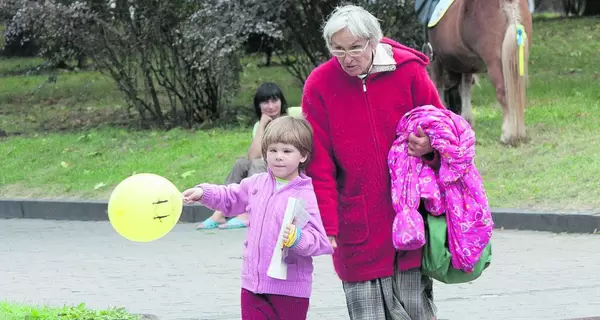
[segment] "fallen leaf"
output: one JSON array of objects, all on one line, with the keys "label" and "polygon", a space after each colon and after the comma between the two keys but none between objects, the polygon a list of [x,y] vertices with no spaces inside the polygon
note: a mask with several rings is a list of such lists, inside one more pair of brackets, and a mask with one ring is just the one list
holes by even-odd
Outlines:
[{"label": "fallen leaf", "polygon": [[96,152],[91,152],[85,155],[86,156],[90,157],[91,156],[98,156],[102,154],[102,153],[95,151]]},{"label": "fallen leaf", "polygon": [[187,171],[181,174],[182,179],[183,178],[186,178],[195,173],[197,171],[193,170],[188,170],[190,171]]},{"label": "fallen leaf", "polygon": [[102,182],[99,183],[98,183],[94,186],[94,190],[97,190],[106,186],[106,184]]}]

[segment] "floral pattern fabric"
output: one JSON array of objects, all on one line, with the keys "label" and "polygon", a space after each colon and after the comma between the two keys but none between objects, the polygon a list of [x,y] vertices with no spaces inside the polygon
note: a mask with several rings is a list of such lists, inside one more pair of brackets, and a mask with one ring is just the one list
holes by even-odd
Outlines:
[{"label": "floral pattern fabric", "polygon": [[[446,214],[448,229],[448,244],[452,259],[452,266],[467,272],[471,272],[491,238],[494,225],[482,179],[474,163],[475,151],[475,134],[466,120],[448,110],[440,109],[433,106],[421,106],[405,114],[397,126],[397,138],[389,151],[388,164],[391,176],[391,191],[393,204],[396,214],[393,225],[393,242],[396,250],[413,250],[421,248],[426,243],[423,218],[418,209],[422,199],[427,212],[435,216]],[[408,155],[408,137],[411,132],[416,133],[419,125],[429,137],[432,146],[440,155],[440,167],[437,173],[423,162],[422,158]]]}]

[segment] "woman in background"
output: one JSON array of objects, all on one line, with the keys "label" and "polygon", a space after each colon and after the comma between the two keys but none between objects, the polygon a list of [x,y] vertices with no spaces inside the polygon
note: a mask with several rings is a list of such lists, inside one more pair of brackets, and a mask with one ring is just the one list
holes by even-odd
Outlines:
[{"label": "woman in background", "polygon": [[[279,86],[274,83],[268,82],[260,85],[255,94],[254,99],[254,107],[256,115],[258,121],[254,125],[252,133],[253,140],[248,149],[247,157],[237,159],[225,181],[226,185],[235,183],[238,184],[244,179],[258,173],[266,172],[266,163],[262,157],[261,146],[261,142],[265,128],[271,121],[283,115],[287,115],[288,106],[282,91]],[[228,229],[245,228],[248,224],[248,219],[247,212],[227,220],[221,211],[215,211],[211,216],[199,224],[196,229]]]}]

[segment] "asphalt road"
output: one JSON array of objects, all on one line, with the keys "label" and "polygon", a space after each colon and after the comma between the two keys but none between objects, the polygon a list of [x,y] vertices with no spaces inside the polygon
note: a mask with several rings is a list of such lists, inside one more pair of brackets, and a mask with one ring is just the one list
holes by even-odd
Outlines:
[{"label": "asphalt road", "polygon": [[[239,319],[239,280],[242,245],[246,230],[194,231],[195,224],[180,224],[170,233],[160,240],[145,244],[129,242],[116,234],[108,222],[90,222],[31,220],[0,220],[0,300],[56,305],[85,303],[91,308],[105,308],[111,306],[124,306],[131,312],[156,314],[161,320],[206,319]],[[472,284],[450,285],[435,284],[435,296],[441,319],[567,319],[600,316],[600,235],[572,235],[535,232],[495,230],[494,238],[494,262],[482,277]],[[330,257],[318,257],[316,261],[313,295],[309,319],[348,319],[341,285],[333,271]]]}]

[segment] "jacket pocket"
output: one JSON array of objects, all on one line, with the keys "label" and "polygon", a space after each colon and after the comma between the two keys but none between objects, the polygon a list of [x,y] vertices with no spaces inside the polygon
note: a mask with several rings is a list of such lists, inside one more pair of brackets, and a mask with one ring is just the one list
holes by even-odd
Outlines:
[{"label": "jacket pocket", "polygon": [[365,242],[369,235],[369,228],[364,197],[361,195],[358,196],[348,197],[340,195],[338,208],[339,214],[339,231],[337,239],[340,243],[349,244],[359,244]]},{"label": "jacket pocket", "polygon": [[287,273],[287,280],[293,282],[303,281],[307,279],[302,266],[299,262],[297,257],[290,253],[288,255],[284,260],[288,268]]}]

